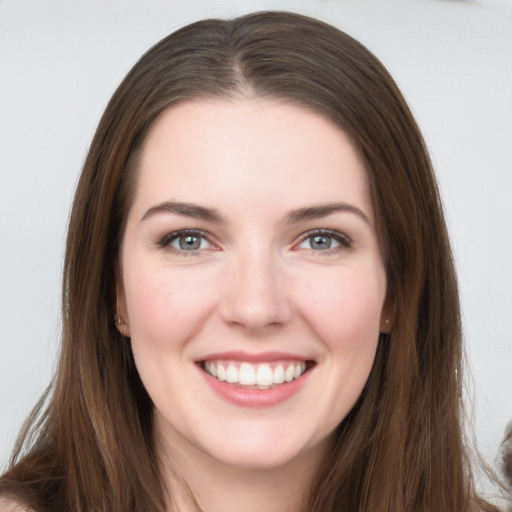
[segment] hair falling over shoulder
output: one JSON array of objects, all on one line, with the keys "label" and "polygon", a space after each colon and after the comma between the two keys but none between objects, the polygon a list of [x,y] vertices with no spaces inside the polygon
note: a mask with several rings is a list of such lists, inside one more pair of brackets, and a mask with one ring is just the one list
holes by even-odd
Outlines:
[{"label": "hair falling over shoulder", "polygon": [[140,59],[114,93],[95,133],[77,188],[69,224],[64,268],[62,349],[54,382],[26,423],[6,472],[0,479],[0,492],[36,511],[167,511],[172,489],[165,489],[159,469],[162,463],[154,449],[152,405],[136,371],[129,340],[120,335],[113,322],[115,311],[114,283],[119,246],[132,197],[137,159],[147,134],[157,117],[170,106],[190,98],[255,96],[282,99],[310,109],[334,121],[354,142],[367,167],[395,318],[391,334],[382,335],[371,375],[355,407],[337,428],[334,445],[313,479],[302,510],[309,512],[359,511],[364,512],[468,512],[497,510],[476,494],[463,432],[462,385],[463,372],[460,310],[454,265],[434,174],[421,134],[402,95],[384,67],[365,47],[338,29],[316,20],[291,13],[270,12],[253,14],[230,20],[206,20],[184,27],[156,44]]}]

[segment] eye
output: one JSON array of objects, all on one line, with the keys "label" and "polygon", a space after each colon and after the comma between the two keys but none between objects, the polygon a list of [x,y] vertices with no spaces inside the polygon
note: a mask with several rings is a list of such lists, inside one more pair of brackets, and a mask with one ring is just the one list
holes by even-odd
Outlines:
[{"label": "eye", "polygon": [[319,230],[307,233],[302,238],[302,240],[297,247],[300,249],[307,249],[315,251],[327,251],[340,248],[348,248],[351,244],[351,240],[345,235],[338,232],[327,230]]},{"label": "eye", "polygon": [[210,249],[214,247],[212,243],[208,239],[202,231],[188,230],[181,230],[169,234],[163,237],[158,243],[161,247],[173,248],[178,253],[186,253],[184,252],[192,253],[206,249]]}]

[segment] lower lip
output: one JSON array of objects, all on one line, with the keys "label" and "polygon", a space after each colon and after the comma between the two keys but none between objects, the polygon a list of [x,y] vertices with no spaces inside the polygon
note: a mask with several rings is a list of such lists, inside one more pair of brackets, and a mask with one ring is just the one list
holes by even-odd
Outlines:
[{"label": "lower lip", "polygon": [[243,388],[217,379],[213,377],[200,368],[199,369],[207,383],[220,398],[228,402],[238,406],[254,408],[259,408],[272,407],[284,402],[300,392],[308,380],[311,374],[311,370],[306,371],[301,377],[290,382],[281,384],[273,388],[264,390]]}]

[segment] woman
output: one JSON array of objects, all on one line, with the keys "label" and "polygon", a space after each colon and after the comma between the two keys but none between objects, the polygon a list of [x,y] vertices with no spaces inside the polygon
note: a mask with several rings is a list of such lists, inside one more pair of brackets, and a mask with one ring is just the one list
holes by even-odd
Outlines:
[{"label": "woman", "polygon": [[508,510],[512,509],[512,424],[509,424],[501,447],[502,465],[503,473],[508,490],[509,502],[508,501],[509,506]]},{"label": "woman", "polygon": [[461,428],[461,332],[456,280],[438,193],[429,158],[412,115],[387,71],[363,46],[334,28],[309,18],[286,13],[260,13],[228,21],[209,20],[185,27],[154,46],[133,68],[111,99],[93,140],[76,193],[68,234],[63,293],[63,344],[55,383],[32,417],[0,485],[7,511],[19,502],[30,510],[158,510],[451,511],[495,510],[475,493]]}]

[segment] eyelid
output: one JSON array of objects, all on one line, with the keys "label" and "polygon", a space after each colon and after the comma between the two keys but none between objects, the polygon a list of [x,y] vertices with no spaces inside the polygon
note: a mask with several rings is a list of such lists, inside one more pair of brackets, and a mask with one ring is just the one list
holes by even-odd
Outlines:
[{"label": "eyelid", "polygon": [[347,235],[339,231],[328,229],[313,229],[301,235],[299,240],[295,246],[299,245],[308,239],[316,235],[330,237],[337,241],[340,245],[340,247],[331,248],[322,250],[314,251],[321,253],[328,253],[331,251],[342,249],[346,249],[351,247],[353,242],[351,238]]},{"label": "eyelid", "polygon": [[188,251],[181,250],[171,246],[171,243],[178,238],[189,235],[200,237],[206,240],[214,249],[218,249],[218,244],[215,243],[211,234],[200,229],[181,229],[166,234],[163,236],[157,239],[156,244],[163,249],[168,249],[173,251],[177,254],[184,254],[189,255],[198,254],[205,249],[190,250]]},{"label": "eyelid", "polygon": [[[156,240],[156,245],[161,248],[166,249],[179,255],[196,255],[206,250],[212,249],[219,250],[219,244],[214,241],[214,237],[209,233],[200,229],[180,229],[165,234]],[[320,228],[310,230],[300,235],[299,240],[292,246],[295,248],[311,237],[318,236],[330,237],[340,244],[339,246],[321,250],[309,249],[318,253],[328,254],[336,251],[351,248],[353,241],[349,236],[342,232],[330,229]],[[207,249],[183,250],[171,246],[172,242],[179,238],[188,235],[200,237],[209,243],[211,247]]]}]

